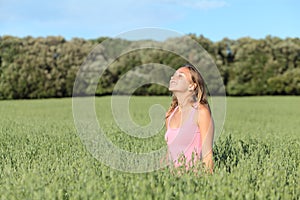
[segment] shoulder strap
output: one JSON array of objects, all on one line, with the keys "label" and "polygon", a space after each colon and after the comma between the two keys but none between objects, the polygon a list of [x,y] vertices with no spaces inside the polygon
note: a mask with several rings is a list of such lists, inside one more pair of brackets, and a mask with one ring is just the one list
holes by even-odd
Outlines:
[{"label": "shoulder strap", "polygon": [[168,120],[168,128],[170,125],[170,121],[174,114],[178,108],[178,105],[173,111],[169,117]]}]

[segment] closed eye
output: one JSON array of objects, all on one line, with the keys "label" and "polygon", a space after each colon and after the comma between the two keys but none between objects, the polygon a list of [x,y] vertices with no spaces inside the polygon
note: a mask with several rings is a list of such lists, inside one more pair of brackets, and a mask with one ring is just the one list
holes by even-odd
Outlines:
[{"label": "closed eye", "polygon": [[176,77],[181,78],[185,78],[186,77],[184,73],[177,72],[176,71],[172,77],[171,75],[171,78],[175,78]]}]

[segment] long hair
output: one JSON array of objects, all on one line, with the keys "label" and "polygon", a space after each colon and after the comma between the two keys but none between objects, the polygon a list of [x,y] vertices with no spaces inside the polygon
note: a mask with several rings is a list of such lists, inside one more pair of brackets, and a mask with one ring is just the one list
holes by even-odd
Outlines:
[{"label": "long hair", "polygon": [[[210,110],[207,98],[205,83],[200,73],[193,65],[189,64],[186,64],[181,67],[183,67],[188,68],[191,75],[192,82],[196,84],[196,85],[195,89],[194,89],[191,101],[191,103],[197,103],[205,105],[207,105]],[[168,118],[170,115],[178,105],[178,100],[176,96],[174,95],[172,95],[172,101],[170,107],[167,112],[166,114],[166,118]]]}]

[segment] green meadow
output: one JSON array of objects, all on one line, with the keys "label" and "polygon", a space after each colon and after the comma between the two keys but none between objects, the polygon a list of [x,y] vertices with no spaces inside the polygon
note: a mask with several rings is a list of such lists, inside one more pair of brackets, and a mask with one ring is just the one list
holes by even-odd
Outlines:
[{"label": "green meadow", "polygon": [[[214,149],[215,170],[213,175],[204,174],[199,177],[192,174],[185,174],[181,176],[174,176],[167,168],[149,173],[131,173],[115,170],[95,159],[87,150],[76,131],[72,111],[72,98],[33,100],[18,100],[0,101],[0,196],[2,200],[13,199],[296,199],[300,199],[300,117],[300,97],[294,96],[279,96],[273,97],[265,96],[263,97],[227,97],[227,103],[226,118],[222,133],[215,142]],[[147,152],[165,145],[163,129],[159,134],[145,140],[136,139],[122,132],[114,122],[110,108],[111,104],[110,97],[98,97],[95,104],[96,112],[107,137],[118,147],[131,151]],[[158,103],[167,108],[170,103],[170,97],[132,97],[130,104],[131,116],[137,124],[144,125],[149,122],[148,110],[152,104]]]}]

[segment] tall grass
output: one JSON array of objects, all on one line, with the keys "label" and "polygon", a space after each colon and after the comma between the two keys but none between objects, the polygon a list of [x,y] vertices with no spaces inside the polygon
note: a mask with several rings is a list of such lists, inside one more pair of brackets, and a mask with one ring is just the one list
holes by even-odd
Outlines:
[{"label": "tall grass", "polygon": [[[0,101],[0,193],[1,199],[300,199],[299,179],[300,167],[300,137],[299,129],[300,97],[243,97],[241,98],[227,98],[227,116],[223,132],[215,143],[214,149],[215,169],[214,174],[197,177],[190,174],[185,174],[179,177],[173,175],[166,169],[144,174],[134,174],[117,171],[101,163],[90,155],[76,133],[72,113],[72,99],[64,99]],[[164,131],[147,140],[134,138],[122,132],[113,121],[110,111],[110,97],[102,97],[96,99],[96,111],[107,136],[115,145],[130,151],[149,151],[164,145]],[[148,110],[150,105],[155,102],[162,104],[166,109],[169,104],[170,97],[134,97],[130,105],[132,118],[139,124],[145,124],[149,123]]]}]

